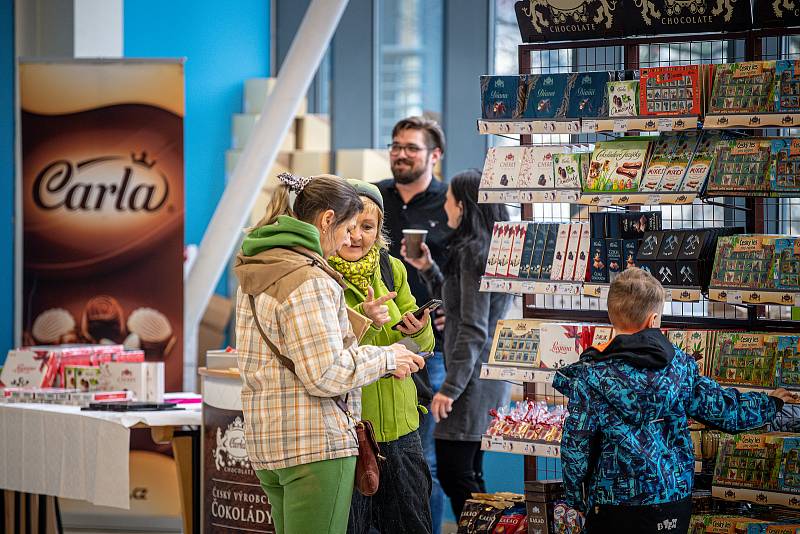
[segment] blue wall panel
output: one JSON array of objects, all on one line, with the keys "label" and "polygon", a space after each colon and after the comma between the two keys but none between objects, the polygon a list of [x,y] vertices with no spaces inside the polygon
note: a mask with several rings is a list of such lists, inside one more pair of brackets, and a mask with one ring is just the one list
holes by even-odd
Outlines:
[{"label": "blue wall panel", "polygon": [[[269,72],[270,42],[270,0],[238,0],[234,2],[220,2],[216,0],[126,0],[124,15],[124,52],[126,57],[185,57],[186,116],[185,121],[185,172],[186,242],[199,244],[225,186],[225,150],[231,147],[231,114],[242,111],[243,83],[247,78],[267,76]],[[224,278],[216,289],[220,294],[228,293]]]},{"label": "blue wall panel", "polygon": [[5,359],[7,351],[12,348],[14,335],[14,226],[15,142],[14,74],[15,64],[14,39],[14,21],[13,0],[0,0],[0,366]]}]

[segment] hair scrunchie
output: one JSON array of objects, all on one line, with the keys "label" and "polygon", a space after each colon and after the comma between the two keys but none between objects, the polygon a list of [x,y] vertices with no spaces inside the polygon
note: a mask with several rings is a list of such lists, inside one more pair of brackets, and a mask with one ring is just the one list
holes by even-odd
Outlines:
[{"label": "hair scrunchie", "polygon": [[284,172],[277,175],[277,177],[281,183],[285,185],[293,192],[299,194],[306,186],[310,182],[312,178],[299,176]]}]

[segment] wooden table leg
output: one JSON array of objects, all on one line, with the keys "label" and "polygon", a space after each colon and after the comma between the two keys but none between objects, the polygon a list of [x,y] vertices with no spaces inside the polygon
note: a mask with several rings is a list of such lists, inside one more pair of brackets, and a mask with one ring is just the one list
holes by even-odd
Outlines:
[{"label": "wooden table leg", "polygon": [[191,533],[195,532],[194,518],[195,514],[194,505],[193,484],[200,481],[193,481],[192,470],[193,459],[192,440],[191,436],[181,435],[173,438],[172,443],[173,453],[175,460],[178,474],[182,514],[185,533]]}]

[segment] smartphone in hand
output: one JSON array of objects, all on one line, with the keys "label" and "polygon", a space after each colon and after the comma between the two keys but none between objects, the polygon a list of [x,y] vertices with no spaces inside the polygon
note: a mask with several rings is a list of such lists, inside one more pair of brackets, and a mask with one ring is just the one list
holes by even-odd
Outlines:
[{"label": "smartphone in hand", "polygon": [[[432,299],[415,311],[414,310],[413,315],[417,320],[421,320],[423,316],[426,309],[432,312],[439,307],[442,303],[442,301],[438,299]],[[393,326],[392,327],[393,330],[397,330],[397,327],[403,323],[402,318],[401,321]]]}]

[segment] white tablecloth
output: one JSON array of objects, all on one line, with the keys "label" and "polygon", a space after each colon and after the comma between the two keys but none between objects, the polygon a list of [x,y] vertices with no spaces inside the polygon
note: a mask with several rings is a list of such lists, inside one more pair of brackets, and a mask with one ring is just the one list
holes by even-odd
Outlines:
[{"label": "white tablecloth", "polygon": [[149,426],[199,426],[202,420],[200,405],[187,405],[185,410],[158,412],[87,412],[73,406],[30,404],[0,404],[0,488],[10,490],[84,500],[94,504],[129,509],[129,429],[139,423]]}]

